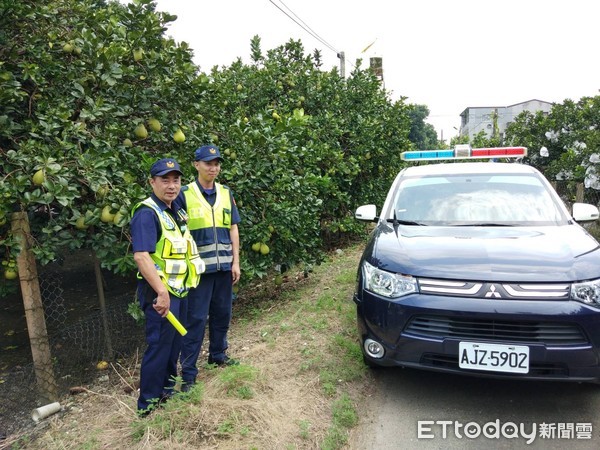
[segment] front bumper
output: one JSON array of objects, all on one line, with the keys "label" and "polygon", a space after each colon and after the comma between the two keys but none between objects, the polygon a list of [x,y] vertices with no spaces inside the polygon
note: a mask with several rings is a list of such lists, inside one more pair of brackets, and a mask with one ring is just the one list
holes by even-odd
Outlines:
[{"label": "front bumper", "polygon": [[[374,365],[410,367],[452,373],[468,374],[481,377],[600,382],[600,310],[572,301],[524,301],[468,298],[414,294],[392,301],[367,291],[363,291],[353,297],[357,307],[357,320],[362,344],[368,338],[381,344],[385,350],[384,357],[377,359],[371,358],[361,346],[367,362]],[[471,342],[522,345],[529,346],[530,365],[528,374],[496,372],[459,368],[458,359],[460,342]]]}]

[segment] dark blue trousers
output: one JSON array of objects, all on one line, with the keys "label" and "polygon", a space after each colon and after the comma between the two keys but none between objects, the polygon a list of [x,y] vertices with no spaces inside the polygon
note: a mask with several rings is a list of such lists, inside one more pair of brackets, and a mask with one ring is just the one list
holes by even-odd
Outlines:
[{"label": "dark blue trousers", "polygon": [[[152,301],[156,296],[153,290],[147,286],[138,288],[138,298],[145,315],[146,341],[147,347],[142,360],[140,375],[140,394],[138,400],[138,410],[145,410],[154,402],[164,397],[172,394],[177,374],[177,363],[181,347],[181,336],[166,318],[161,317],[152,306]],[[187,300],[170,295],[170,310],[180,321],[185,324],[187,311],[186,304]]]},{"label": "dark blue trousers", "polygon": [[182,345],[180,361],[182,368],[182,378],[184,382],[194,384],[198,373],[197,362],[201,349],[207,323],[209,327],[209,355],[214,360],[224,360],[228,346],[227,335],[232,315],[232,276],[231,271],[220,271],[214,273],[202,274],[200,283],[197,288],[190,290],[187,299],[187,318],[186,327],[188,332],[182,339]]}]

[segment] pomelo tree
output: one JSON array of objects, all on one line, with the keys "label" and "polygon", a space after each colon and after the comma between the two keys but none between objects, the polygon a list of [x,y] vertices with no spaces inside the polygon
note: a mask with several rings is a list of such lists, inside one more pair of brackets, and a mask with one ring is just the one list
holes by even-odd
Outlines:
[{"label": "pomelo tree", "polygon": [[[132,204],[147,195],[147,169],[153,160],[164,155],[175,155],[182,145],[173,139],[173,134],[182,129],[193,136],[196,123],[191,119],[195,92],[202,83],[187,46],[162,37],[166,24],[176,18],[168,14],[155,12],[152,3],[142,1],[125,6],[113,2],[56,0],[3,2],[0,75],[0,150],[2,157],[0,164],[0,215],[5,219],[12,211],[26,211],[29,215],[35,243],[33,249],[39,262],[44,263],[55,259],[61,248],[89,247],[94,249],[105,267],[121,272],[134,268],[128,251],[129,237],[126,225]],[[2,229],[2,251],[5,258],[17,251],[5,224]],[[194,137],[188,143],[194,146]]]},{"label": "pomelo tree", "polygon": [[[231,65],[204,72],[192,62],[192,52],[185,43],[177,43],[165,36],[166,26],[177,17],[157,11],[150,0],[138,0],[127,5],[103,0],[26,0],[19,2],[0,0],[4,13],[0,18],[0,154],[0,253],[7,262],[18,252],[7,221],[13,211],[28,213],[37,261],[44,264],[57,258],[63,249],[92,248],[105,268],[124,273],[134,270],[127,224],[132,205],[149,194],[147,170],[157,157],[174,156],[184,167],[186,182],[194,178],[191,162],[194,149],[207,142],[219,145],[226,159],[221,181],[232,187],[242,214],[242,264],[249,278],[266,273],[271,267],[318,261],[325,240],[359,228],[352,218],[353,209],[361,203],[381,202],[389,184],[402,164],[398,153],[409,148],[410,117],[404,99],[393,101],[370,70],[357,69],[345,80],[334,71],[323,71],[318,53],[306,54],[300,42],[292,41],[263,54],[258,36],[250,44],[251,64],[234,61]],[[258,242],[259,252],[251,249]]]}]

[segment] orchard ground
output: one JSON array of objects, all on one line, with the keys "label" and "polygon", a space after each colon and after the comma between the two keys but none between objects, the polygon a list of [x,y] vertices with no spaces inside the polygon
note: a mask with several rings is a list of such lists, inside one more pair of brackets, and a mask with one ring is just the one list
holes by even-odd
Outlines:
[{"label": "orchard ground", "polygon": [[241,359],[242,365],[220,368],[206,366],[206,354],[201,357],[202,367],[197,384],[189,393],[179,394],[145,418],[138,418],[135,411],[140,354],[126,361],[112,361],[109,370],[100,372],[94,385],[74,387],[66,398],[61,399],[62,411],[39,424],[35,432],[19,437],[10,437],[15,448],[73,449],[78,448],[129,448],[310,449],[319,448],[328,449],[349,448],[352,431],[358,425],[360,408],[370,395],[370,376],[362,361],[355,324],[355,309],[352,298],[361,245],[330,253],[325,262],[306,275],[303,270],[291,270],[284,274],[282,284],[275,283],[275,274],[241,290],[234,308],[234,319],[230,332],[230,356]]}]

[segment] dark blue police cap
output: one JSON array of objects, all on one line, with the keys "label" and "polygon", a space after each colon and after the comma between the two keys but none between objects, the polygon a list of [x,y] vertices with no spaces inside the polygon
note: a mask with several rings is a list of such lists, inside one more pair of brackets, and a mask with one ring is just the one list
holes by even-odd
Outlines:
[{"label": "dark blue police cap", "polygon": [[167,174],[171,172],[177,172],[181,175],[183,175],[182,171],[179,164],[174,159],[170,158],[165,158],[157,161],[153,164],[150,170],[150,174],[152,177],[157,176],[162,176]]},{"label": "dark blue police cap", "polygon": [[223,160],[223,159],[217,146],[213,145],[205,145],[195,150],[194,159],[196,161],[203,161],[207,162],[216,159]]}]

